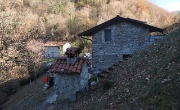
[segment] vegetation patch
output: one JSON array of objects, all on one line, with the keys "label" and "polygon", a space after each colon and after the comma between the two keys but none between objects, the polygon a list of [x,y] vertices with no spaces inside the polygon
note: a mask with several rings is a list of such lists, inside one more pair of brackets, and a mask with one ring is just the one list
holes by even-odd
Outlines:
[{"label": "vegetation patch", "polygon": [[[118,66],[114,66],[111,72],[111,79],[106,80],[108,81],[112,80],[116,82],[111,87],[109,83],[101,83],[102,91],[95,91],[87,98],[79,101],[74,105],[74,109],[79,108],[75,105],[83,104],[81,105],[86,104],[88,107],[88,109],[95,109],[93,105],[95,102],[97,106],[101,106],[101,109],[131,109],[135,110],[140,109],[146,109],[167,110],[171,109],[176,110],[180,109],[179,102],[180,104],[180,93],[179,95],[180,87],[180,63],[178,59],[180,54],[180,28],[164,38],[160,41],[156,42],[142,51],[135,54],[127,61],[123,63],[119,63]],[[106,89],[106,91],[102,92],[103,89]]]}]

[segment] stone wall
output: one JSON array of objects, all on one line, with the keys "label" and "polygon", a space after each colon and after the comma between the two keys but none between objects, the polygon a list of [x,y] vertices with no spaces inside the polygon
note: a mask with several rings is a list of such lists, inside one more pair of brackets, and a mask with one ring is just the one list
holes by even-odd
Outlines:
[{"label": "stone wall", "polygon": [[88,84],[89,76],[87,64],[85,63],[82,69],[82,71],[80,77],[81,78],[80,81],[81,89],[84,89]]},{"label": "stone wall", "polygon": [[[133,54],[135,52],[139,51],[143,49],[148,45],[149,45],[150,37],[150,35],[149,30],[140,26],[134,25],[127,22],[123,22],[121,23],[117,23],[114,25],[109,26],[103,29],[102,29],[93,35],[92,45],[93,51],[93,72],[95,73],[103,70],[110,66],[115,62],[123,60],[123,55],[129,54]],[[104,37],[104,30],[107,29],[111,29],[111,41],[107,42],[105,42]]]},{"label": "stone wall", "polygon": [[55,79],[54,87],[56,92],[58,96],[58,100],[61,101],[65,99],[71,98],[69,97],[74,94],[78,91],[80,90],[80,85],[79,87],[80,83],[80,75],[73,75],[59,74],[55,74],[55,78],[54,81]]},{"label": "stone wall", "polygon": [[82,70],[81,74],[68,74],[70,75],[64,74],[55,74],[54,79],[54,83],[55,81],[54,85],[55,91],[58,96],[58,101],[61,101],[67,99],[71,99],[72,96],[76,95],[76,91],[77,92],[83,89],[87,86],[88,82],[89,75],[88,73],[88,69],[86,63],[85,63],[82,69]]}]

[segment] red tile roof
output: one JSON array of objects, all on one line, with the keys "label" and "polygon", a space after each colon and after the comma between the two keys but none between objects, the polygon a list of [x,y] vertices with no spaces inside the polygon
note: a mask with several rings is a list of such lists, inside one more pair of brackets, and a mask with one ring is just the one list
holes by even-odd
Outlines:
[{"label": "red tile roof", "polygon": [[77,57],[77,61],[75,63],[71,64],[67,62],[67,57],[61,57],[59,58],[58,58],[54,64],[52,66],[50,70],[51,73],[58,73],[62,74],[60,73],[65,74],[80,74],[82,70],[84,64],[87,59],[83,57]]},{"label": "red tile roof", "polygon": [[49,41],[45,43],[44,46],[62,46],[66,43],[68,42],[64,41],[58,42],[56,41]]}]

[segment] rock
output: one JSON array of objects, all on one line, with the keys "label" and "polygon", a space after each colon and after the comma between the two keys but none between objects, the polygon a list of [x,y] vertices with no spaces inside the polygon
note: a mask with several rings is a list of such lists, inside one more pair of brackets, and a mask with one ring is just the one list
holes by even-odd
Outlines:
[{"label": "rock", "polygon": [[94,80],[92,83],[91,81],[91,86],[93,86],[97,84],[96,80],[95,82]]},{"label": "rock", "polygon": [[57,98],[57,94],[56,93],[51,96],[47,98],[47,102],[50,104],[52,104],[56,102]]},{"label": "rock", "polygon": [[43,88],[44,88],[43,91],[47,90],[49,87],[48,83],[47,85],[46,83]]}]

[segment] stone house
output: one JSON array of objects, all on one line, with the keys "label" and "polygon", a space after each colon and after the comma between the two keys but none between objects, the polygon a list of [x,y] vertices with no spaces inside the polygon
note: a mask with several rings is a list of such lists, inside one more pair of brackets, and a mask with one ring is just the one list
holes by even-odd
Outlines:
[{"label": "stone house", "polygon": [[92,63],[93,73],[97,73],[113,65],[115,62],[122,61],[127,57],[132,55],[134,53],[139,51],[143,49],[148,45],[151,44],[151,41],[154,41],[150,34],[152,32],[158,32],[163,33],[163,30],[159,28],[152,26],[151,26],[144,22],[128,18],[124,18],[119,16],[116,16],[116,17],[109,20],[90,29],[79,34],[78,34],[80,38],[88,39],[88,38],[83,36],[92,36],[92,59],[93,59]]},{"label": "stone house", "polygon": [[65,41],[58,42],[56,41],[49,41],[44,44],[45,50],[45,57],[49,58],[56,57],[61,56],[59,55],[64,55],[64,53],[65,53],[67,48],[71,47],[70,43]]},{"label": "stone house", "polygon": [[53,64],[50,70],[51,74],[55,75],[54,76],[54,85],[55,91],[59,98],[57,99],[60,100],[68,99],[75,96],[78,91],[84,90],[88,90],[88,89],[89,71],[88,73],[89,66],[88,59],[87,59],[83,57],[78,56],[80,53],[78,49],[76,48],[68,48],[65,54],[68,56],[64,57],[57,58],[56,62]]}]

